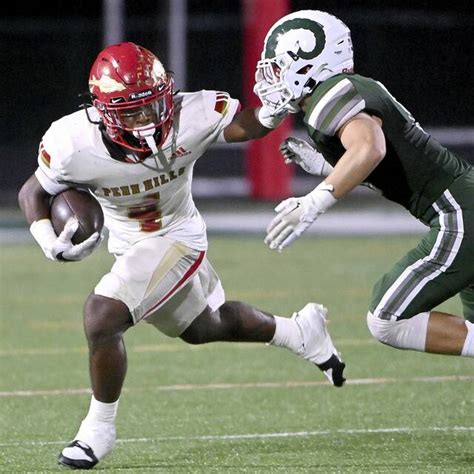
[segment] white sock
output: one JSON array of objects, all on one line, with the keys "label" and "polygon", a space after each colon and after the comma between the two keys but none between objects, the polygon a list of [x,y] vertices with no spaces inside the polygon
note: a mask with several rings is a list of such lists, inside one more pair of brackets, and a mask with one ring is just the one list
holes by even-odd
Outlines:
[{"label": "white sock", "polygon": [[466,320],[465,323],[468,331],[466,337],[462,350],[461,355],[467,357],[474,357],[474,324]]},{"label": "white sock", "polygon": [[302,345],[302,338],[300,330],[296,323],[293,319],[284,317],[274,316],[276,325],[275,334],[269,344],[287,348],[298,353]]},{"label": "white sock", "polygon": [[[92,448],[94,454],[99,460],[111,452],[114,447],[116,440],[116,431],[114,421],[116,417],[118,405],[118,401],[111,403],[104,403],[97,400],[92,395],[89,411],[86,417],[82,422],[74,439],[78,440]],[[68,446],[63,449],[62,453],[66,458],[80,460],[87,459],[91,460],[84,450],[76,446]]]},{"label": "white sock", "polygon": [[89,411],[86,417],[86,421],[94,423],[92,422],[114,423],[117,413],[119,401],[118,399],[116,402],[110,403],[106,403],[96,400],[94,396],[92,396]]}]

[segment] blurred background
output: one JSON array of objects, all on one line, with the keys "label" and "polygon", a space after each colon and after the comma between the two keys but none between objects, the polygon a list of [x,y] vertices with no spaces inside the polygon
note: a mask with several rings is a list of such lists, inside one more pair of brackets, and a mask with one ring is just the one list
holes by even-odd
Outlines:
[{"label": "blurred background", "polygon": [[[407,107],[424,128],[465,159],[474,161],[474,124],[472,90],[472,77],[474,53],[474,5],[470,2],[450,1],[434,7],[431,1],[409,2],[385,1],[233,0],[96,0],[69,2],[49,0],[26,8],[23,2],[8,2],[0,21],[3,104],[2,125],[0,129],[1,185],[0,209],[16,209],[16,195],[22,184],[35,169],[38,144],[51,122],[76,110],[81,102],[77,94],[86,91],[89,69],[97,54],[104,46],[124,40],[136,42],[154,51],[175,74],[178,89],[192,91],[204,89],[226,90],[245,105],[256,105],[249,93],[252,87],[247,69],[255,67],[249,52],[249,22],[265,23],[274,8],[286,8],[289,12],[307,8],[325,10],[337,15],[351,28],[355,52],[356,72],[373,77],[383,82],[396,98]],[[282,194],[303,192],[314,185],[314,179],[295,169],[290,173],[290,190],[280,190],[280,195],[259,195],[250,188],[248,145],[214,146],[196,165],[194,191],[197,200],[236,198],[264,201],[280,198]],[[304,131],[295,124],[292,133],[303,136]]]}]

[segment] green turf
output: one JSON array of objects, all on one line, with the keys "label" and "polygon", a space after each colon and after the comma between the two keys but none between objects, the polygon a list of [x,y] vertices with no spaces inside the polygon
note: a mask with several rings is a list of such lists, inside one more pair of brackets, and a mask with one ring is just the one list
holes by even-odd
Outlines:
[{"label": "green turf", "polygon": [[[472,359],[436,356],[388,348],[372,340],[364,322],[373,282],[416,242],[417,238],[305,238],[281,254],[270,252],[259,238],[211,238],[209,257],[219,273],[229,299],[243,300],[280,315],[288,315],[311,300],[329,306],[330,330],[348,365],[347,376],[353,382],[338,390],[330,386],[319,371],[285,350],[258,344],[212,344],[194,347],[164,336],[143,322],[126,335],[129,358],[129,369],[117,422],[120,441],[115,451],[97,466],[96,471],[220,473],[229,472],[361,472],[474,472],[474,407]],[[63,469],[56,465],[56,456],[66,441],[72,438],[89,404],[86,345],[81,322],[82,302],[102,274],[110,267],[111,257],[102,249],[82,263],[58,264],[47,261],[34,245],[11,245],[1,249],[0,392],[0,472],[55,472]],[[460,302],[455,298],[442,307],[459,314]]]}]

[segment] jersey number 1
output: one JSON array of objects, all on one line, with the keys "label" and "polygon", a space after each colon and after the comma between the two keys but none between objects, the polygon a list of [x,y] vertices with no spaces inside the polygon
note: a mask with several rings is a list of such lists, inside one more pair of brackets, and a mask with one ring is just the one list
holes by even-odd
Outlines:
[{"label": "jersey number 1", "polygon": [[159,206],[159,200],[160,196],[158,192],[147,196],[144,200],[142,204],[128,208],[128,217],[138,220],[140,225],[140,230],[144,232],[152,232],[160,230],[162,227],[162,223],[161,219],[162,215]]}]

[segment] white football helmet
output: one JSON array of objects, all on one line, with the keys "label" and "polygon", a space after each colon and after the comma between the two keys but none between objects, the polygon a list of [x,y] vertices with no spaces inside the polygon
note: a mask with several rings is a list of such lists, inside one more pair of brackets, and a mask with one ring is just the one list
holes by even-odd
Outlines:
[{"label": "white football helmet", "polygon": [[261,59],[257,64],[254,91],[259,97],[263,104],[271,109],[276,116],[286,111],[294,114],[300,110],[299,103],[304,96],[312,92],[317,84],[337,74],[353,71],[353,50],[349,28],[338,18],[326,12],[314,10],[302,10],[284,16],[271,27],[265,38]]}]

